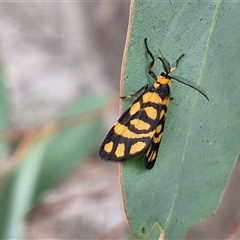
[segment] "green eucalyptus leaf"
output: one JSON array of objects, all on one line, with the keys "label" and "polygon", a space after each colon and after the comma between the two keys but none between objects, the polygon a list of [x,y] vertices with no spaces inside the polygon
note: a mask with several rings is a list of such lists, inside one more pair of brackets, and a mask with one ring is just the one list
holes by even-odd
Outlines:
[{"label": "green eucalyptus leaf", "polygon": [[[134,234],[141,238],[148,238],[154,226],[158,226],[161,234],[167,239],[180,239],[189,228],[215,212],[220,201],[238,154],[240,147],[240,85],[238,79],[240,75],[239,61],[238,57],[240,48],[240,33],[238,29],[240,18],[239,11],[240,3],[235,1],[152,1],[136,0],[132,7],[132,23],[124,77],[124,95],[137,90],[145,84],[153,84],[153,79],[147,74],[147,68],[151,60],[147,54],[144,45],[144,38],[148,37],[148,45],[154,56],[162,55],[172,63],[183,53],[185,54],[174,74],[189,79],[202,87],[208,94],[209,102],[201,95],[193,89],[172,80],[171,94],[174,98],[169,105],[164,134],[155,166],[152,170],[145,170],[142,161],[142,157],[124,163],[122,169],[122,186],[124,197],[125,208],[130,227]],[[161,64],[155,64],[154,71],[157,75],[162,71]],[[131,103],[125,100],[124,109]]]}]

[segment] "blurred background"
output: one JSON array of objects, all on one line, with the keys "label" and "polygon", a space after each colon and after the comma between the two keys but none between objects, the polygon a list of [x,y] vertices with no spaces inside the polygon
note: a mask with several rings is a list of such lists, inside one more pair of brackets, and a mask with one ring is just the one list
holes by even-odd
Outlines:
[{"label": "blurred background", "polygon": [[118,90],[122,57],[127,29],[129,2],[125,1],[70,2],[39,2],[1,3],[0,11],[1,15],[1,56],[7,70],[8,84],[11,95],[12,119],[15,125],[30,125],[47,121],[66,104],[91,93],[103,92],[110,93]]},{"label": "blurred background", "polygon": [[[74,2],[54,1],[41,2],[0,2],[0,33],[1,61],[4,67],[7,88],[10,104],[10,115],[12,127],[19,132],[27,132],[33,127],[46,124],[54,119],[64,109],[71,104],[87,97],[102,94],[108,96],[112,105],[104,110],[104,120],[105,126],[101,131],[101,141],[110,126],[118,117],[119,111],[118,106],[120,71],[128,23],[129,1],[78,1]],[[98,159],[97,153],[100,141],[92,152],[91,156],[87,157],[82,164],[78,164],[72,173],[62,182],[54,188],[43,194],[42,200],[28,216],[26,230],[24,234],[26,239],[79,239],[112,238],[122,237],[127,230],[122,201],[117,164],[108,164]],[[111,237],[113,229],[115,236]]]},{"label": "blurred background", "polygon": [[[130,1],[113,1],[50,2],[0,2],[0,9],[0,54],[5,75],[10,115],[11,128],[15,129],[17,133],[27,132],[34,127],[47,125],[64,109],[71,104],[87,97],[102,94],[109,97],[109,106],[105,107],[101,115],[104,119],[100,135],[102,139],[106,132],[118,117],[119,113],[118,106],[120,71],[128,24],[128,20]],[[125,239],[129,238],[128,230],[123,207],[118,165],[98,160],[97,152],[101,139],[88,156],[80,163],[74,169],[66,178],[52,188],[44,192],[26,219],[27,226],[24,232],[24,239]],[[210,218],[194,227],[185,237],[185,239],[227,239],[239,228],[240,222],[239,206],[240,189],[238,185],[240,178],[239,165],[234,170],[230,183],[216,216]],[[21,138],[21,134],[12,138],[17,142]]]}]

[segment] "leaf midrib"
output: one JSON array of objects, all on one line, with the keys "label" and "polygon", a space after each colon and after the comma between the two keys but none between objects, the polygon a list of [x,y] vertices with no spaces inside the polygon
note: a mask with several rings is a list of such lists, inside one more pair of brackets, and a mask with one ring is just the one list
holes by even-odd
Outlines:
[{"label": "leaf midrib", "polygon": [[[212,23],[210,28],[209,31],[209,35],[206,43],[206,47],[204,52],[203,59],[199,73],[199,76],[197,82],[198,85],[202,85],[201,84],[206,67],[207,59],[209,53],[211,42],[211,41],[214,31],[218,17],[221,3],[222,3],[222,0],[218,0],[216,5]],[[180,180],[183,167],[182,167],[185,160],[186,150],[188,146],[189,140],[191,135],[191,131],[193,123],[193,118],[195,110],[197,105],[197,100],[198,96],[196,93],[191,107],[189,122],[188,126],[186,139],[183,150],[183,154],[181,160],[181,168],[179,174],[180,178],[179,179],[179,183],[180,183]],[[179,194],[179,188],[180,184],[177,185],[176,192],[174,195],[174,199],[173,204],[169,212],[165,225],[163,229],[167,229],[173,214]]]}]

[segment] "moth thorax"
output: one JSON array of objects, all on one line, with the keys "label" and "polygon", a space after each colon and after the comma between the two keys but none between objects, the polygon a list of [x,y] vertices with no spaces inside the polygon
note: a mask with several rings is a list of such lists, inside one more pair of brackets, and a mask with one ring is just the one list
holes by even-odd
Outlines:
[{"label": "moth thorax", "polygon": [[158,76],[157,82],[161,84],[170,84],[170,76],[165,73],[165,76],[159,75],[161,76]]}]

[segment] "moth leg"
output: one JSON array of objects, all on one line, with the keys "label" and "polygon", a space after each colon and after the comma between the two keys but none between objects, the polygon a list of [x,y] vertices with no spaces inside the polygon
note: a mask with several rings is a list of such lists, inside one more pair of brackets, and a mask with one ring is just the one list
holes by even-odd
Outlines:
[{"label": "moth leg", "polygon": [[144,41],[147,53],[148,53],[152,60],[148,68],[148,72],[155,80],[156,82],[157,80],[157,76],[152,70],[154,66],[155,60],[155,59],[153,55],[149,49],[147,43],[147,38],[145,38]]},{"label": "moth leg", "polygon": [[147,87],[148,89],[148,84],[145,85],[138,90],[133,94],[130,94],[126,96],[120,96],[121,99],[124,99],[132,97],[137,97],[135,96],[139,95],[140,92],[142,92],[146,91]]},{"label": "moth leg", "polygon": [[175,62],[172,67],[171,66],[170,72],[174,71],[177,67],[180,60],[185,54],[182,54]]}]

